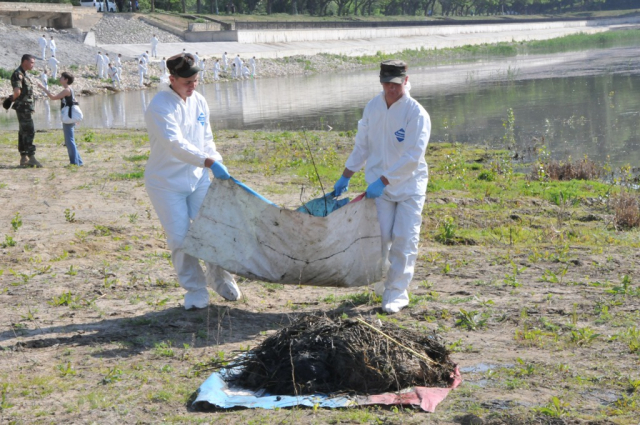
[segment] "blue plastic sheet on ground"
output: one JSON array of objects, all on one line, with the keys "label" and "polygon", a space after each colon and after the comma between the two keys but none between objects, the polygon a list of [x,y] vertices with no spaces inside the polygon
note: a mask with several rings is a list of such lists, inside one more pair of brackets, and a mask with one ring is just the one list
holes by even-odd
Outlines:
[{"label": "blue plastic sheet on ground", "polygon": [[299,207],[296,211],[318,217],[325,217],[350,202],[350,198],[337,199],[335,195],[335,190],[323,196],[312,200]]},{"label": "blue plastic sheet on ground", "polygon": [[450,386],[446,388],[412,387],[397,392],[366,396],[333,396],[321,394],[303,396],[273,395],[269,394],[264,391],[254,391],[229,386],[227,380],[239,369],[222,369],[212,374],[198,389],[197,397],[193,404],[195,408],[214,406],[221,409],[229,409],[238,407],[271,409],[301,406],[324,408],[340,408],[356,406],[379,405],[410,405],[415,406],[426,412],[434,412],[438,404],[444,400],[450,391],[460,385],[462,381],[458,366],[450,378]]},{"label": "blue plastic sheet on ground", "polygon": [[287,396],[273,395],[263,392],[259,393],[244,389],[229,387],[224,378],[228,376],[230,370],[226,369],[222,369],[221,371],[213,373],[199,388],[197,397],[193,404],[196,407],[208,404],[213,405],[219,408],[227,409],[237,407],[272,409],[290,407],[303,405],[310,407],[334,408],[352,406],[358,404],[354,401],[346,397],[329,397],[321,394],[308,396]]}]

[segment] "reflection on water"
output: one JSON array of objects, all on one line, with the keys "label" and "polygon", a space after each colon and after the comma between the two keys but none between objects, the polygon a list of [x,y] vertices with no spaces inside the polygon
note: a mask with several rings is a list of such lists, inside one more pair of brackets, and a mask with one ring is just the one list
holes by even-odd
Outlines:
[{"label": "reflection on water", "polygon": [[[454,65],[436,65],[412,66],[409,73],[412,86],[411,95],[421,102],[430,114],[432,121],[432,141],[484,143],[500,147],[505,131],[503,125],[509,108],[514,109],[516,138],[524,144],[542,140],[556,157],[565,158],[570,155],[580,159],[585,153],[595,159],[605,161],[608,155],[613,165],[639,162],[640,84],[639,80],[640,64],[636,59],[640,51],[637,46],[566,54],[529,56]],[[338,131],[355,129],[366,102],[380,91],[376,70],[299,77],[249,80],[200,85],[197,90],[206,97],[210,105],[212,126],[219,129],[262,129],[269,130],[332,129]],[[85,117],[82,127],[97,128],[144,128],[144,111],[157,90],[153,89],[79,98]],[[58,102],[38,101],[36,107],[36,129],[61,128]],[[18,129],[15,113],[0,114],[0,129]]]}]

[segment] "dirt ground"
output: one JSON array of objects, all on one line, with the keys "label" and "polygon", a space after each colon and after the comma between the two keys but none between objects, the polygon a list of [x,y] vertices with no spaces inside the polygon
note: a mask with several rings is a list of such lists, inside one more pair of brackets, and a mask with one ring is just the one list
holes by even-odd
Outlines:
[{"label": "dirt ground", "polygon": [[[226,424],[308,423],[327,424],[365,423],[380,424],[637,424],[640,413],[639,343],[638,231],[608,233],[609,241],[602,235],[611,218],[598,200],[583,200],[571,218],[558,222],[558,207],[534,198],[500,202],[495,194],[479,199],[442,188],[430,194],[424,213],[424,236],[412,288],[412,304],[395,316],[382,315],[379,301],[366,287],[347,289],[288,286],[238,279],[244,297],[238,302],[227,302],[214,293],[208,310],[186,311],[182,307],[184,291],[178,286],[162,231],[140,177],[149,148],[145,132],[95,131],[80,129],[76,135],[85,167],[69,167],[61,131],[37,133],[38,157],[45,169],[19,169],[15,133],[0,134],[0,423],[15,424],[217,423]],[[342,312],[350,316],[371,316],[420,331],[437,331],[446,341],[462,371],[464,382],[431,415],[409,408],[296,409],[276,410],[193,411],[188,402],[219,360],[226,360],[254,346],[303,312]],[[260,133],[224,132],[218,135],[218,147],[228,159],[231,173],[279,203],[291,208],[299,206],[300,178],[274,172],[259,154]],[[533,233],[540,229],[542,217],[554,217],[547,234],[541,231],[527,243],[512,243],[510,233],[473,245],[450,245],[438,242],[442,208],[450,207],[461,229],[479,219],[473,206],[481,206],[495,221],[526,222]],[[561,238],[570,219],[576,233],[584,226],[600,226],[590,244]],[[333,135],[330,140],[342,159],[351,142],[349,135]],[[437,159],[427,155],[434,177],[438,172]]]}]

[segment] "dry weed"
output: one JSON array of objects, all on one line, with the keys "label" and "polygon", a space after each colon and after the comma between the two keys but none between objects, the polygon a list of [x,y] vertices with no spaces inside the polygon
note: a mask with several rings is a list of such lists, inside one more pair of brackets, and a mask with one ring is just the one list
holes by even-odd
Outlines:
[{"label": "dry weed", "polygon": [[640,203],[638,197],[626,191],[622,191],[621,193],[611,197],[611,205],[614,211],[614,225],[618,228],[624,228],[628,229],[640,226]]},{"label": "dry weed", "polygon": [[540,176],[540,166],[544,169],[545,177],[550,180],[568,181],[569,180],[592,180],[600,178],[604,173],[604,168],[588,158],[585,158],[574,163],[570,158],[567,162],[550,160],[542,164],[536,163],[532,168],[531,177],[537,180]]}]

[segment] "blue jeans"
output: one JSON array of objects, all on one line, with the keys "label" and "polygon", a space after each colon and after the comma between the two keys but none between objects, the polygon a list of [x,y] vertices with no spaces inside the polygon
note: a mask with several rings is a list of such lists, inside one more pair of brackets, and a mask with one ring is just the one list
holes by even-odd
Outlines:
[{"label": "blue jeans", "polygon": [[74,136],[74,132],[75,124],[63,124],[63,131],[65,140],[65,144],[67,148],[69,157],[70,163],[75,165],[82,166],[83,162],[77,149],[75,142]]}]

